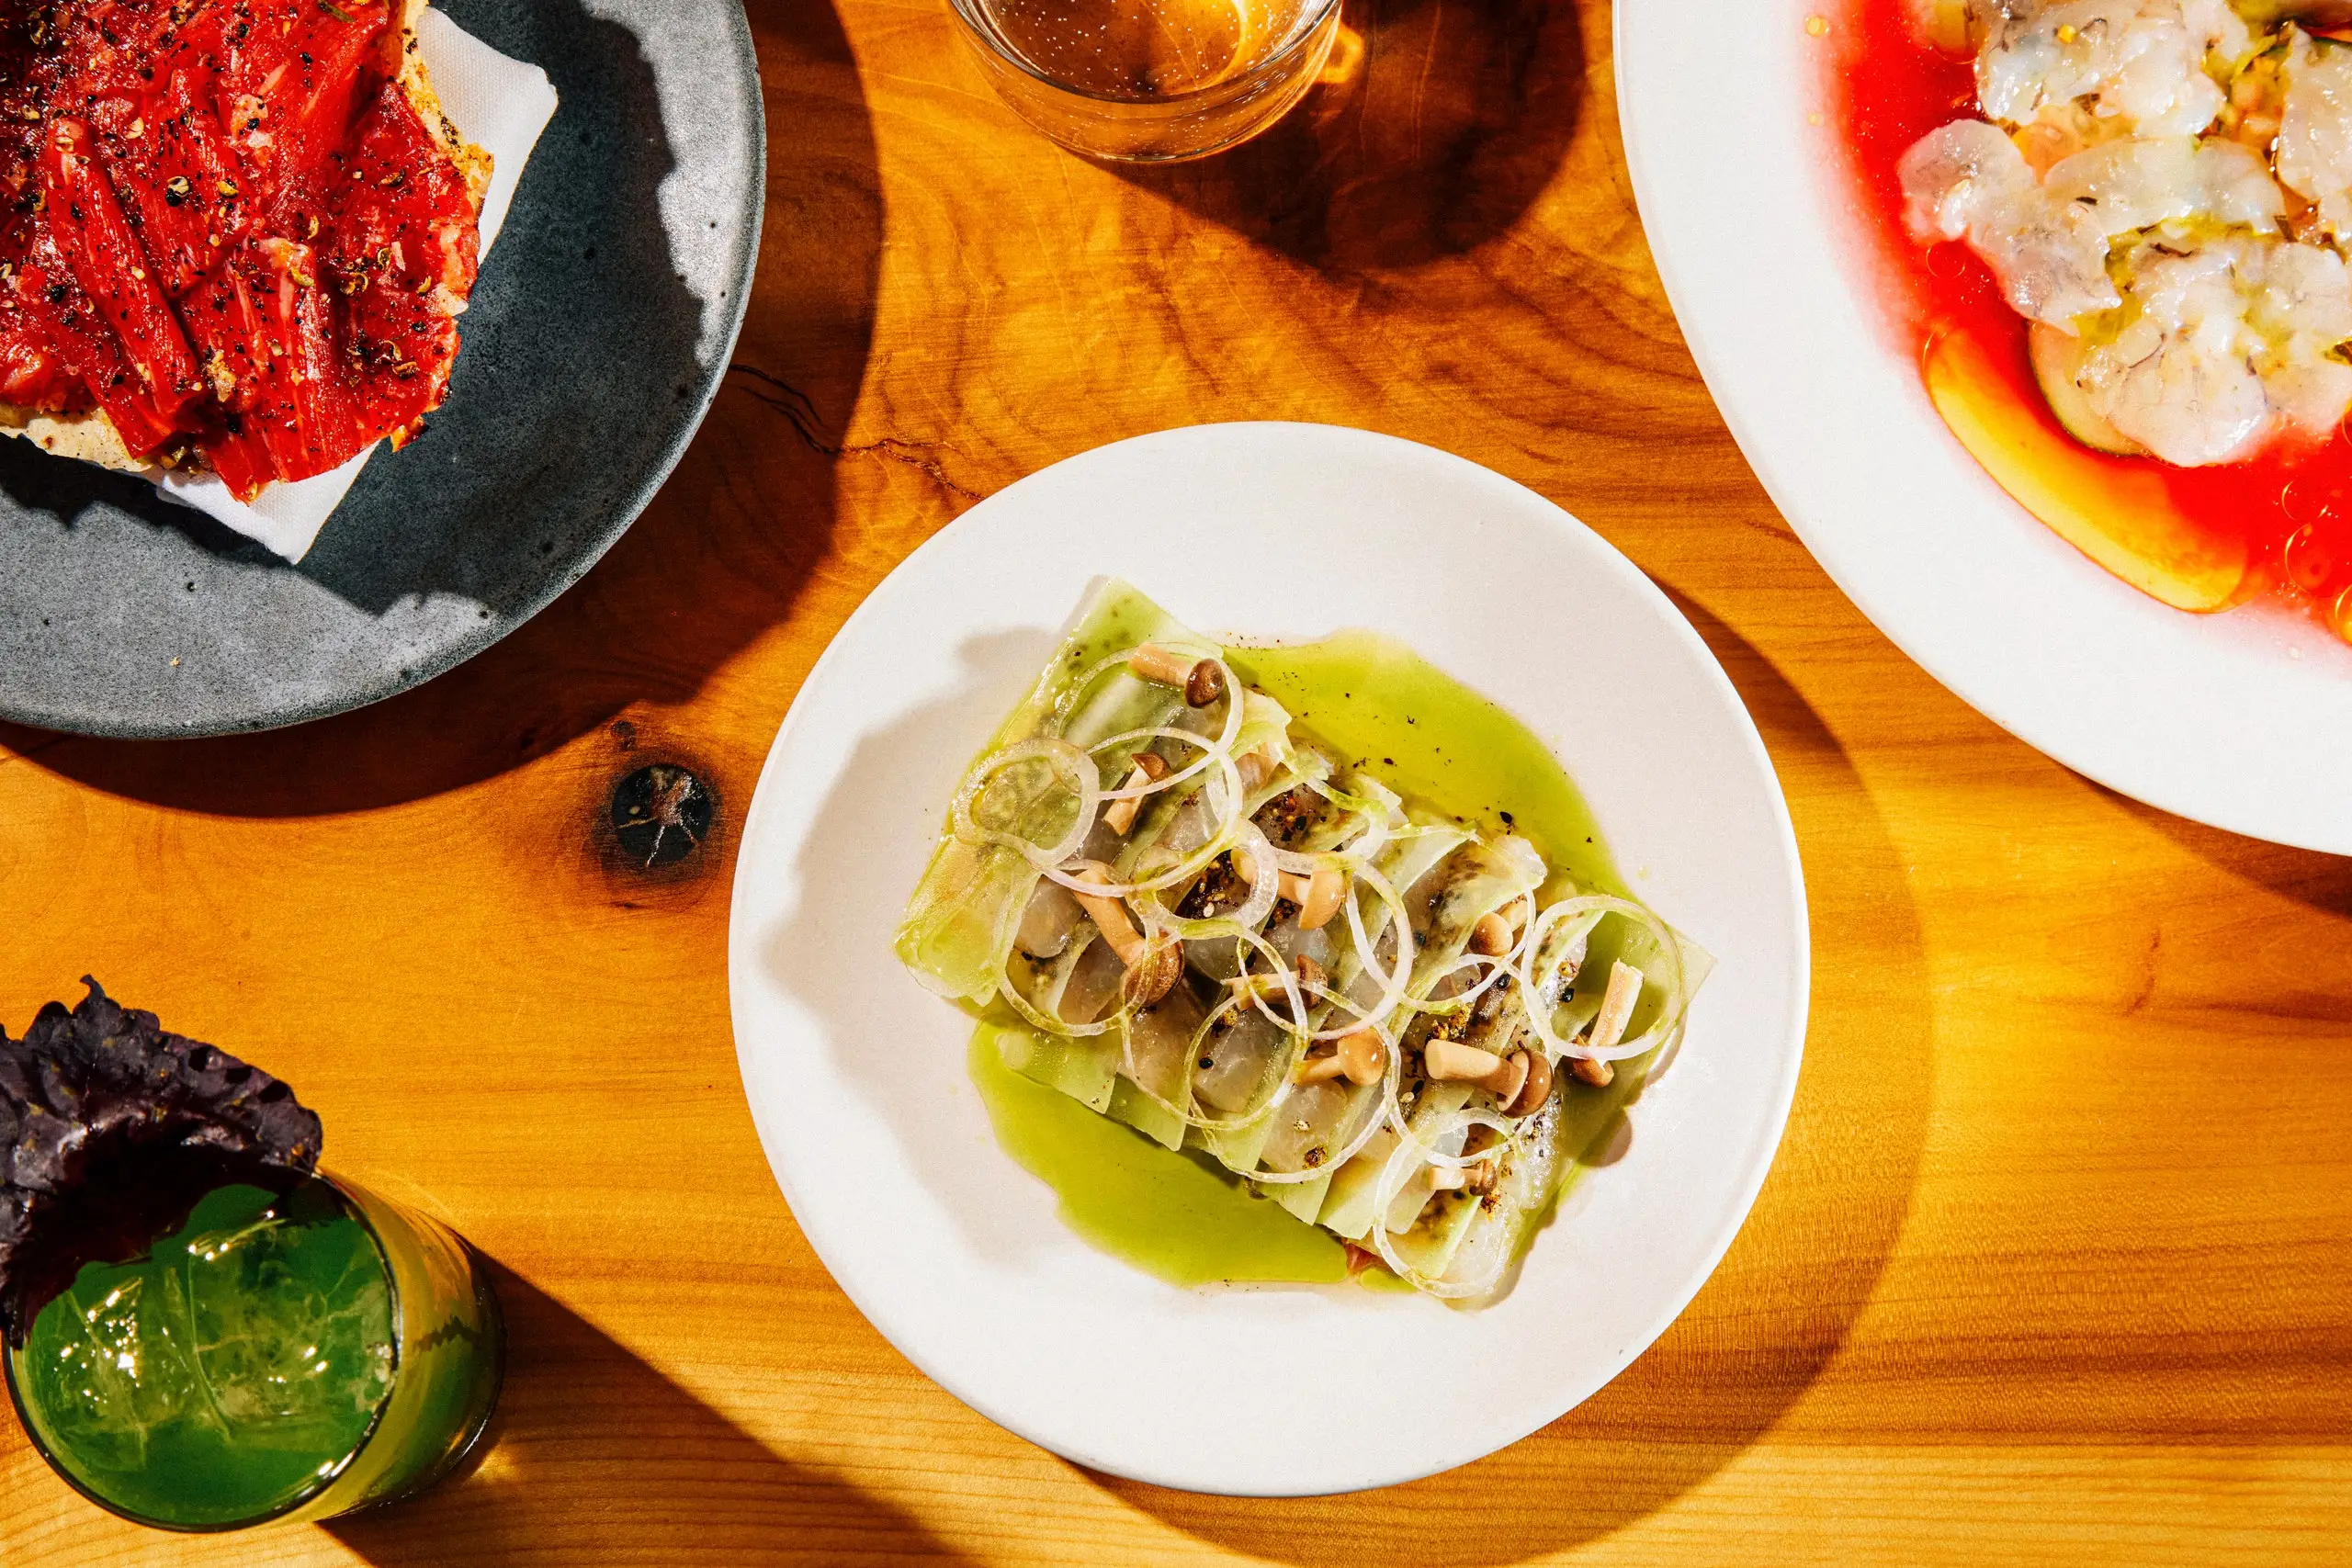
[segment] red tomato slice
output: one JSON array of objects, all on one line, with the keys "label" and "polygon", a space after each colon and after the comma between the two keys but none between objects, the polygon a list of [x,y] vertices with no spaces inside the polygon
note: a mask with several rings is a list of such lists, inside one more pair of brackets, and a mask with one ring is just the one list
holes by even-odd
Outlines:
[{"label": "red tomato slice", "polygon": [[15,276],[15,291],[21,307],[44,331],[49,345],[69,370],[83,382],[134,456],[145,456],[168,444],[176,433],[176,410],[164,410],[153,397],[146,382],[126,365],[118,343],[44,230],[28,261]]},{"label": "red tomato slice", "polygon": [[123,360],[145,381],[149,398],[174,416],[200,390],[196,364],[184,334],[111,188],[90,159],[88,129],[77,119],[53,120],[40,169],[44,216],[83,288],[121,344]]},{"label": "red tomato slice", "polygon": [[66,410],[102,407],[137,453],[192,442],[239,494],[335,468],[374,441],[408,435],[444,398],[459,342],[455,319],[473,288],[480,242],[469,185],[396,85],[401,38],[390,0],[57,0],[19,17],[20,0],[0,0],[0,400]]}]

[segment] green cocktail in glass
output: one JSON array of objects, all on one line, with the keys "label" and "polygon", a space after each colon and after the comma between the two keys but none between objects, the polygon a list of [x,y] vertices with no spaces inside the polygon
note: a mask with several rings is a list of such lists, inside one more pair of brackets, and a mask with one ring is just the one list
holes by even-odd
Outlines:
[{"label": "green cocktail in glass", "polygon": [[311,1520],[409,1496],[453,1472],[481,1441],[500,1392],[503,1325],[489,1277],[459,1237],[433,1219],[316,1168],[324,1129],[285,1084],[208,1044],[164,1032],[153,1014],[119,1008],[94,983],[79,1007],[48,1004],[21,1041],[0,1030],[0,1366],[26,1432],[57,1473],[93,1501],[135,1522],[170,1529],[222,1531],[276,1520]]},{"label": "green cocktail in glass", "polygon": [[7,1381],[27,1429],[49,1462],[87,1496],[127,1517],[161,1528],[204,1530],[330,1516],[423,1490],[456,1465],[481,1434],[497,1397],[503,1335],[494,1296],[459,1241],[440,1225],[345,1182],[261,1168],[201,1198],[183,1226],[132,1262],[85,1264],[71,1287],[43,1308],[6,1359]]}]

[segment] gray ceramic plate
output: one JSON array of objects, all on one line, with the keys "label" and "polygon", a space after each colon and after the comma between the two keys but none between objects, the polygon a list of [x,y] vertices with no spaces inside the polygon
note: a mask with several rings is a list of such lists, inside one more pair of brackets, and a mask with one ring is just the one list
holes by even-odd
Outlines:
[{"label": "gray ceramic plate", "polygon": [[437,0],[463,27],[503,52],[541,65],[555,82],[562,106],[525,173],[508,220],[480,276],[449,399],[424,438],[400,454],[379,454],[302,563],[293,567],[201,515],[162,500],[145,484],[0,440],[0,716],[50,728],[131,737],[188,736],[270,728],[323,716],[386,697],[463,661],[514,628],[582,575],[632,522],[673,467],[714,397],[742,320],[764,199],[764,128],[753,49],[739,0]]}]

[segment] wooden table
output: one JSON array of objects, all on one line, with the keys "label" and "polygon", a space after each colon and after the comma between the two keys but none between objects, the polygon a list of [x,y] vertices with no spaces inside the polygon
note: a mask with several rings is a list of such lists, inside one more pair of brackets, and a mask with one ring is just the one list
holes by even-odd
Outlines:
[{"label": "wooden table", "polygon": [[[386,1516],[234,1539],[173,1539],[114,1525],[54,1482],[0,1416],[0,1561],[15,1568],[149,1563],[749,1565],[930,1559],[1005,1564],[1263,1561],[1289,1564],[2342,1562],[2352,1544],[2352,865],[2175,821],[2088,784],[1996,730],[1901,657],[1830,585],[1757,487],[1693,372],[1643,245],[1615,129],[1605,6],[1394,0],[1357,10],[1367,69],[1255,145],[1204,165],[1119,175],[1055,152],[990,99],[934,0],[755,0],[773,158],[765,254],[735,373],[679,474],[603,566],[503,646],[398,701],[290,732],[199,744],[121,745],[0,730],[0,1014],[15,1031],[82,974],[289,1077],[326,1117],[330,1163],[446,1214],[502,1264],[515,1350],[503,1442],[472,1481]],[[1725,1264],[1674,1328],[1618,1382],[1532,1439],[1448,1476],[1373,1495],[1290,1504],[1196,1498],[1088,1474],[999,1430],[911,1371],[833,1288],[770,1180],[737,1084],[722,960],[734,841],[762,757],[798,682],[858,599],[919,541],[981,495],[1094,444],[1187,422],[1263,416],[1356,423],[1447,446],[1538,488],[1621,545],[1697,623],[1756,714],[1786,784],[1809,871],[1817,966],[1805,1071],[1779,1164]],[[718,822],[694,855],[653,874],[625,863],[605,822],[615,781],[647,762],[684,762],[717,789]]]}]

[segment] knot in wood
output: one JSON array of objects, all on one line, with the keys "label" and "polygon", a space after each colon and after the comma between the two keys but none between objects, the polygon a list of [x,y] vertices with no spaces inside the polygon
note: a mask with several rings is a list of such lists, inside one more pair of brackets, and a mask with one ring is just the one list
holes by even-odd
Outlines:
[{"label": "knot in wood", "polygon": [[619,781],[610,800],[610,822],[624,859],[638,868],[650,871],[676,864],[693,853],[706,839],[715,813],[715,795],[709,787],[687,768],[671,763],[656,763],[635,771]]}]

